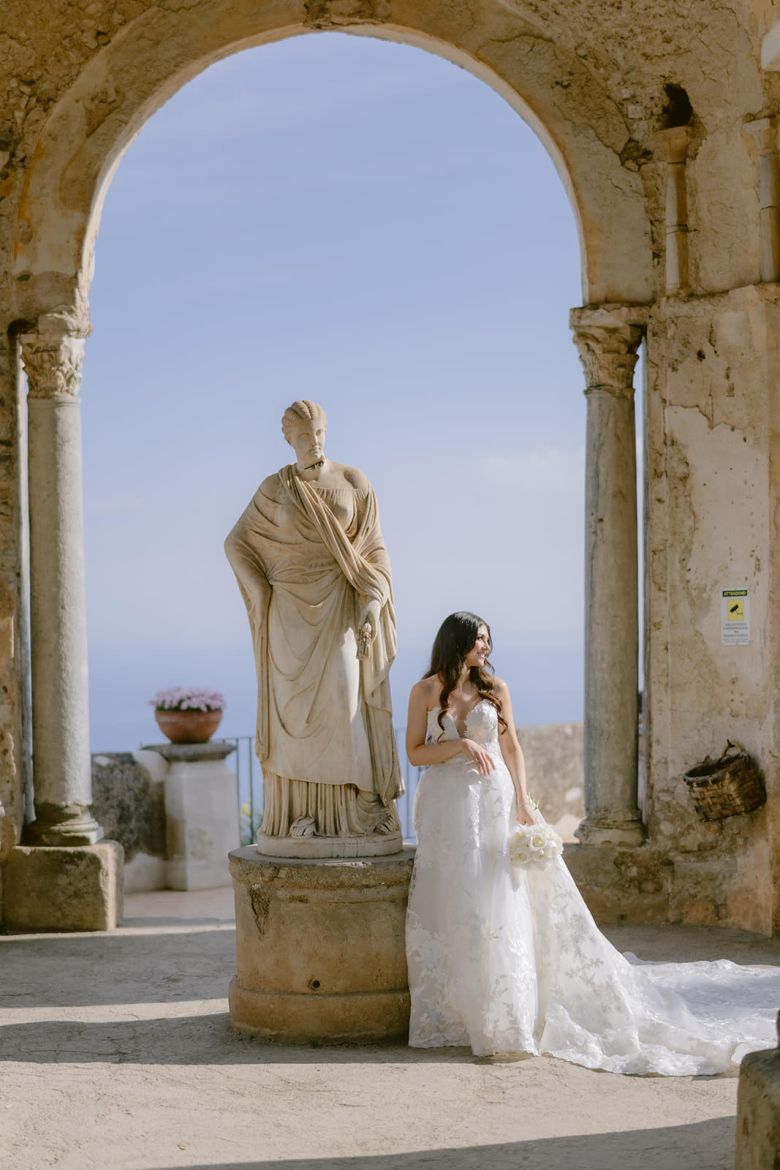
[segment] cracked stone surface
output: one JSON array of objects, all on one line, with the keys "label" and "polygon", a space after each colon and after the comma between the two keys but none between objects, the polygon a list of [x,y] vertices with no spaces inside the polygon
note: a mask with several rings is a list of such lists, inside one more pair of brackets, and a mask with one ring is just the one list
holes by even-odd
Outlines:
[{"label": "cracked stone surface", "polygon": [[[0,1055],[3,1088],[0,1118],[0,1162],[16,1170],[162,1170],[231,1167],[243,1170],[407,1170],[420,1166],[443,1170],[511,1169],[554,1170],[573,1163],[587,1170],[620,1170],[641,1165],[647,1170],[727,1170],[733,1163],[737,1078],[622,1077],[583,1069],[547,1057],[508,1061],[474,1059],[467,1050],[413,1051],[402,1045],[359,1048],[274,1047],[237,1036],[227,1026],[226,986],[234,970],[234,937],[230,891],[162,892],[128,897],[126,926],[112,934],[1,936]],[[666,927],[622,927],[609,930],[613,943],[644,958],[685,959],[726,957],[745,963],[780,963],[780,945],[737,931]]]}]

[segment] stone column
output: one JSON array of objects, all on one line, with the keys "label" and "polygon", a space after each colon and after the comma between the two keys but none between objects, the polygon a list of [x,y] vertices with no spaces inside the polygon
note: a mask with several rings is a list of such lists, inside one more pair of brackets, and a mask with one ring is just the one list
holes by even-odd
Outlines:
[{"label": "stone column", "polygon": [[665,225],[666,229],[666,278],[665,285],[667,293],[686,292],[689,283],[688,260],[688,223],[686,161],[692,134],[690,125],[659,130],[654,137],[656,148],[666,165]]},{"label": "stone column", "polygon": [[90,813],[91,784],[83,543],[82,466],[79,393],[84,344],[90,326],[53,313],[40,319],[35,329],[21,336],[22,356],[28,381],[30,556],[30,628],[32,663],[33,765],[36,820],[29,826],[28,843],[49,846],[94,845],[104,834]]},{"label": "stone column", "polygon": [[778,155],[777,117],[760,118],[746,125],[745,130],[755,141],[759,158],[759,185],[761,264],[761,282],[777,282],[780,278],[780,161]]},{"label": "stone column", "polygon": [[587,422],[586,445],[585,604],[585,817],[576,834],[586,844],[640,844],[644,837],[637,799],[638,678],[638,626],[636,448],[632,378],[643,330],[627,309],[574,309],[570,319],[586,375]]}]

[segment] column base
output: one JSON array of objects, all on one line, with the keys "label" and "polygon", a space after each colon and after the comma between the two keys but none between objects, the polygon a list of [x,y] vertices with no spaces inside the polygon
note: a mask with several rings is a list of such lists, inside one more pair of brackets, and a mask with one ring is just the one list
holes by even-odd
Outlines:
[{"label": "column base", "polygon": [[404,1037],[408,1032],[409,998],[405,946],[405,913],[414,852],[409,848],[391,858],[292,860],[263,857],[251,846],[230,853],[230,868],[235,888],[237,973],[229,988],[230,1023],[240,1032],[283,1043],[363,1043]]},{"label": "column base", "polygon": [[89,807],[76,804],[62,805],[35,803],[36,819],[25,827],[23,838],[24,842],[32,846],[57,846],[72,847],[94,845],[103,839],[104,833],[102,828],[92,815]]},{"label": "column base", "polygon": [[567,843],[564,847],[564,860],[587,906],[599,925],[611,923],[664,923],[681,920],[671,912],[671,895],[674,884],[674,865],[667,852],[655,850],[648,845],[636,847]]},{"label": "column base", "polygon": [[123,849],[118,842],[104,841],[97,845],[74,847],[49,846],[45,847],[17,846],[11,851],[4,873],[4,926],[15,931],[104,931],[114,929],[121,919],[123,883]]},{"label": "column base", "polygon": [[588,815],[573,833],[583,845],[623,846],[632,847],[643,844],[645,837],[645,829],[637,811],[636,816],[616,817],[607,814]]}]

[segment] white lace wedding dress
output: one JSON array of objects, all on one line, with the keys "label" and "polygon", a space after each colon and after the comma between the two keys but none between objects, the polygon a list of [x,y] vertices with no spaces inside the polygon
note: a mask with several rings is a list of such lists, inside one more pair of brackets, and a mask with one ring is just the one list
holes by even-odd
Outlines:
[{"label": "white lace wedding dress", "polygon": [[[464,755],[428,768],[420,780],[415,807],[417,850],[407,918],[407,948],[412,1006],[409,1044],[415,1047],[468,1046],[478,1055],[519,1052],[549,1054],[592,1068],[622,1073],[680,1075],[720,1073],[752,1049],[775,1047],[775,1016],[780,1005],[780,967],[740,967],[732,962],[646,963],[619,953],[599,931],[561,858],[544,869],[518,870],[508,861],[507,840],[514,818],[514,789],[500,753],[496,709],[484,699],[468,714],[467,735],[484,746],[497,766],[489,777],[480,776]],[[435,710],[429,713],[428,741],[459,736],[452,717],[446,713],[442,733]]]}]

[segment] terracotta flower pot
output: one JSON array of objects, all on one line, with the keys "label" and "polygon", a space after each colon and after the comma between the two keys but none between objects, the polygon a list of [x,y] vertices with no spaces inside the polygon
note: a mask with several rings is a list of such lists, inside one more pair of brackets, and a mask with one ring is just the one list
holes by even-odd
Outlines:
[{"label": "terracotta flower pot", "polygon": [[218,728],[224,713],[220,710],[201,711],[197,710],[166,710],[156,709],[154,713],[156,721],[161,731],[174,744],[196,744],[208,742]]}]

